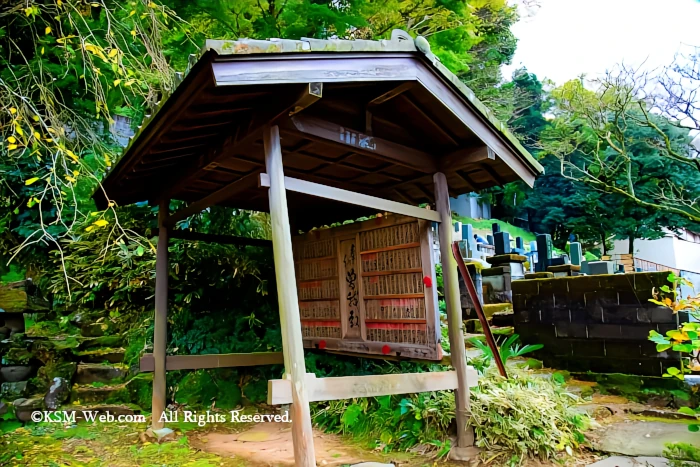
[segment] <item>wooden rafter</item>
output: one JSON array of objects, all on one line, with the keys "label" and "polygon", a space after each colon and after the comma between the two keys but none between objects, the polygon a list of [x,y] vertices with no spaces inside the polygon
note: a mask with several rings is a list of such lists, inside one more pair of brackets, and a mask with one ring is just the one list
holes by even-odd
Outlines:
[{"label": "wooden rafter", "polygon": [[444,128],[432,118],[425,113],[413,100],[404,95],[401,96],[403,102],[407,103],[417,113],[422,116],[424,121],[426,122],[446,139],[455,146],[459,145],[457,141]]},{"label": "wooden rafter", "polygon": [[197,201],[192,203],[169,216],[166,221],[167,226],[173,226],[178,222],[190,216],[198,213],[209,207],[220,203],[250,187],[256,186],[259,169],[242,176],[220,189]]},{"label": "wooden rafter", "polygon": [[478,145],[463,147],[442,156],[439,163],[442,171],[452,171],[459,170],[471,165],[478,164],[482,162],[495,159],[494,153],[486,146],[480,144]]},{"label": "wooden rafter", "polygon": [[240,126],[236,130],[236,134],[225,138],[222,144],[203,156],[195,163],[182,169],[180,172],[156,198],[158,199],[172,196],[183,187],[200,178],[205,171],[210,170],[216,166],[220,160],[230,156],[240,147],[245,146],[258,139],[264,126],[287,114],[298,107],[301,102],[310,105],[318,99],[308,100],[309,89],[308,85],[302,86],[302,90],[291,99],[281,103],[270,102],[268,107],[255,114],[250,120],[246,132],[239,136]]},{"label": "wooden rafter", "polygon": [[483,163],[479,165],[479,166],[488,174],[490,178],[497,182],[499,186],[504,186],[505,182],[501,176],[489,165],[487,163]]}]

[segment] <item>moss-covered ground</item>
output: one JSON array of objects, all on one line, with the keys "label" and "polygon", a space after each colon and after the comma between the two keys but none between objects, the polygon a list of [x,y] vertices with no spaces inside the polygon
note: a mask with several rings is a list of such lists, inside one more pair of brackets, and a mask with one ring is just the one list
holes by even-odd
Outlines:
[{"label": "moss-covered ground", "polygon": [[112,466],[116,467],[129,466],[217,466],[236,467],[250,465],[239,459],[222,457],[190,447],[189,435],[196,432],[195,425],[189,426],[184,425],[177,427],[178,436],[177,440],[160,444],[141,440],[140,435],[147,429],[144,423],[97,424],[83,423],[68,428],[51,424],[31,424],[0,436],[0,465],[17,466]]}]

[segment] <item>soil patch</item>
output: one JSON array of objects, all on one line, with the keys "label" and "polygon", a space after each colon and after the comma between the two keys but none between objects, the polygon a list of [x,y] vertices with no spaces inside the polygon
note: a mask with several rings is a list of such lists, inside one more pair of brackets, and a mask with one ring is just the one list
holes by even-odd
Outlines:
[{"label": "soil patch", "polygon": [[[271,466],[281,466],[294,465],[294,453],[292,441],[291,424],[285,423],[261,423],[244,432],[231,434],[213,432],[202,434],[191,439],[192,446],[207,452],[213,453],[223,457],[237,457],[248,460],[258,465]],[[336,466],[374,461],[387,461],[381,455],[364,451],[347,444],[338,436],[327,434],[314,430],[313,438],[317,462],[320,465]]]}]

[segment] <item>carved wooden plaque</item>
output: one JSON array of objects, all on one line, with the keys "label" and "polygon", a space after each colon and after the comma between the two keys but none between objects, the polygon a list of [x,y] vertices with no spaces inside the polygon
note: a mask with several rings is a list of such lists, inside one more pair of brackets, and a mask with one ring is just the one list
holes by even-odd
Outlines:
[{"label": "carved wooden plaque", "polygon": [[293,243],[302,327],[305,347],[361,353],[399,356],[439,361],[442,357],[440,338],[435,271],[432,250],[432,233],[429,222],[396,215],[393,215],[333,228],[316,230],[294,238]]}]

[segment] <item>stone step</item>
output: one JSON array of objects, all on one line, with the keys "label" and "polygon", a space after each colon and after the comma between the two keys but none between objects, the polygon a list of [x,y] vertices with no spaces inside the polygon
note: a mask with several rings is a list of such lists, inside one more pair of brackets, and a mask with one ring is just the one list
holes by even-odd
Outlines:
[{"label": "stone step", "polygon": [[123,362],[125,351],[123,348],[96,348],[75,353],[79,358],[81,363],[101,363],[105,362],[112,363],[119,363]]},{"label": "stone step", "polygon": [[128,371],[126,368],[121,368],[110,365],[95,363],[83,363],[78,365],[75,380],[76,384],[88,384],[98,382],[103,383],[107,383],[114,380],[126,378]]},{"label": "stone step", "polygon": [[90,323],[88,324],[84,324],[81,328],[81,335],[84,337],[102,337],[108,328],[108,325],[105,323]]},{"label": "stone step", "polygon": [[79,348],[81,350],[91,349],[100,347],[115,348],[119,348],[123,345],[123,340],[121,336],[109,335],[108,336],[92,337],[84,337],[81,341]]},{"label": "stone step", "polygon": [[72,391],[71,398],[72,403],[80,402],[82,405],[90,403],[116,403],[130,400],[128,390],[125,383],[116,385],[102,386],[98,387],[94,386],[85,386],[75,385]]}]

